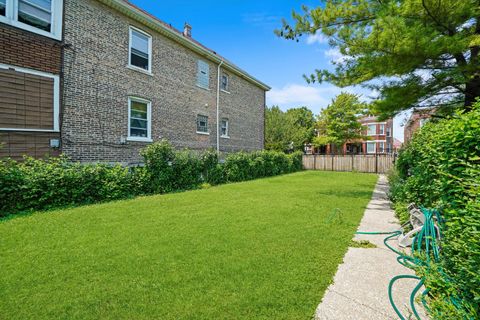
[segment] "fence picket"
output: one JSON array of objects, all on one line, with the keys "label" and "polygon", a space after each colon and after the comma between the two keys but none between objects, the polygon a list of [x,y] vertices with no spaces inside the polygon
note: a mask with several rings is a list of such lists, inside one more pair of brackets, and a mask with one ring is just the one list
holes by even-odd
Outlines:
[{"label": "fence picket", "polygon": [[333,155],[303,155],[303,163],[304,169],[309,170],[338,171],[351,171],[373,173],[387,173],[394,166],[395,160],[395,155],[353,155],[349,156]]}]

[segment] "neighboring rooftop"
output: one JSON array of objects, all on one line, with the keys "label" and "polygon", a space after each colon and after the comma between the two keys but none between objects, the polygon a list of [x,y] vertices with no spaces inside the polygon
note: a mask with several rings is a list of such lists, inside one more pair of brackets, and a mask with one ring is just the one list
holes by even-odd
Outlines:
[{"label": "neighboring rooftop", "polygon": [[227,69],[248,81],[267,91],[271,89],[271,87],[257,79],[231,62],[192,38],[192,37],[181,32],[170,25],[162,21],[158,18],[126,0],[97,0],[100,2],[119,11],[129,17],[160,33],[212,61],[219,64],[223,61],[223,66]]}]

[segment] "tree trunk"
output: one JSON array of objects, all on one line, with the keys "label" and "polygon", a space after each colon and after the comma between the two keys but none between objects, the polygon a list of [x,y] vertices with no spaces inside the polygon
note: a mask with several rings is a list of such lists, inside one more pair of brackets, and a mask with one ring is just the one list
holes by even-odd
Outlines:
[{"label": "tree trunk", "polygon": [[480,76],[474,76],[470,81],[466,83],[465,91],[465,95],[464,108],[467,111],[471,111],[473,103],[475,102],[477,97],[480,97]]}]

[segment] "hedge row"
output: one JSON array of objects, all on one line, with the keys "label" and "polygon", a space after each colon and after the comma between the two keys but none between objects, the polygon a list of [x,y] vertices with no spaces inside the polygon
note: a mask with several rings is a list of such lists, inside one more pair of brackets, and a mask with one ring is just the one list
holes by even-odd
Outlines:
[{"label": "hedge row", "polygon": [[224,163],[219,163],[216,152],[208,151],[200,154],[189,150],[177,151],[165,140],[150,145],[141,152],[146,166],[129,168],[118,165],[71,163],[64,157],[36,160],[28,157],[23,163],[7,159],[0,161],[0,216],[4,216],[30,210],[41,210],[121,199],[144,195],[173,192],[198,188],[204,183],[215,185],[230,182],[242,181],[298,171],[302,168],[300,153],[288,155],[282,153],[267,151],[229,154]]},{"label": "hedge row", "polygon": [[405,205],[412,202],[428,207],[439,208],[446,222],[444,228],[444,237],[442,241],[442,262],[437,266],[418,271],[427,276],[426,286],[431,290],[429,302],[433,319],[480,319],[480,144],[480,103],[477,103],[473,111],[466,113],[459,113],[451,118],[428,124],[415,134],[413,138],[400,152],[396,167],[397,171],[390,178],[391,188],[390,192],[401,219],[407,219]]}]

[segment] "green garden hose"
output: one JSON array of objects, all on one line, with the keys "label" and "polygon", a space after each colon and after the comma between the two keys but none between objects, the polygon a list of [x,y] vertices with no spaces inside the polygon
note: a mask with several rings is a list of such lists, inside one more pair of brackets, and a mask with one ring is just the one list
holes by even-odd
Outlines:
[{"label": "green garden hose", "polygon": [[[384,245],[397,254],[397,261],[402,265],[411,269],[414,269],[419,266],[428,266],[431,258],[435,261],[439,260],[439,248],[437,236],[439,235],[433,216],[440,222],[440,213],[436,210],[429,210],[421,208],[422,212],[425,216],[425,222],[420,232],[414,237],[412,245],[412,256],[408,255],[396,249],[388,244],[389,240],[402,234],[402,231],[382,232],[356,232],[356,234],[369,235],[388,235],[384,239]],[[401,320],[406,320],[394,302],[392,293],[393,285],[397,280],[404,279],[413,279],[420,281],[413,290],[410,296],[410,305],[413,313],[418,320],[421,320],[414,303],[416,295],[424,283],[426,278],[413,275],[398,275],[391,279],[388,288],[389,301],[395,312]],[[422,304],[426,306],[425,296],[428,294],[428,288],[422,292]],[[426,256],[425,261],[418,258],[418,256]]]}]

